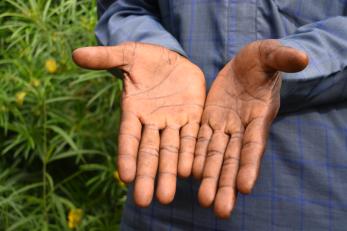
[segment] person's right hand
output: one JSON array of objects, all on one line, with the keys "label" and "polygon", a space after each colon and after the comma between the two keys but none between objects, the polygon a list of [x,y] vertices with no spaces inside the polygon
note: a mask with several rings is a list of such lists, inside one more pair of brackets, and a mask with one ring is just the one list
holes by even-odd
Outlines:
[{"label": "person's right hand", "polygon": [[189,176],[191,171],[197,134],[205,99],[205,80],[202,71],[187,59],[174,52],[160,46],[131,42],[116,46],[102,47],[90,47],[80,48],[74,51],[73,56],[75,63],[82,67],[90,69],[101,69],[120,68],[124,73],[122,103],[122,113],[119,137],[118,156],[118,169],[121,180],[127,183],[135,181],[134,198],[137,205],[143,207],[148,206],[152,200],[157,170],[159,175],[157,190],[157,197],[160,202],[166,204],[173,200],[176,188],[176,179],[177,173],[183,177]]}]

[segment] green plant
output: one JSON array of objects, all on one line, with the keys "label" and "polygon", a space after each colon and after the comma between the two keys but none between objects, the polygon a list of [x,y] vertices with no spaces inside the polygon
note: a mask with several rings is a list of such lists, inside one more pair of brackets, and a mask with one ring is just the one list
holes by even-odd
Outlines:
[{"label": "green plant", "polygon": [[[71,61],[71,51],[79,46],[96,45],[93,31],[96,21],[96,8],[95,1],[79,0],[7,0],[0,3],[0,153],[0,230],[67,230],[71,228],[79,230],[117,230],[120,218],[120,212],[125,199],[125,188],[114,178],[115,166],[114,161],[119,115],[119,102],[121,90],[121,82],[110,74],[103,71],[90,72],[79,69]],[[69,227],[69,211],[74,211],[75,207],[83,210],[81,222],[77,222],[76,227]]]}]

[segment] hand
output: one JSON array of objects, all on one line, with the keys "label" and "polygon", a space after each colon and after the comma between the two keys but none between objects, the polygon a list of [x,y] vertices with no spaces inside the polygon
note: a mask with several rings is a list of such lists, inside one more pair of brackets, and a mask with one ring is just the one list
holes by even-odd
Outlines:
[{"label": "hand", "polygon": [[288,72],[298,72],[305,68],[308,62],[307,55],[292,48],[283,46],[276,40],[255,41],[245,47],[220,71],[211,88],[207,97],[203,114],[197,142],[193,167],[193,175],[197,178],[202,178],[198,196],[201,205],[205,207],[211,206],[214,201],[214,211],[220,218],[228,218],[235,204],[237,191],[247,194],[251,192],[259,172],[261,158],[264,152],[269,128],[279,109],[280,103],[281,71]]},{"label": "hand", "polygon": [[152,200],[156,175],[158,170],[159,177],[156,194],[160,202],[166,204],[173,200],[176,188],[176,177],[177,173],[184,178],[190,175],[193,161],[195,145],[205,98],[205,80],[202,71],[187,59],[172,51],[160,46],[130,42],[118,46],[102,47],[92,47],[80,48],[74,51],[73,56],[74,61],[82,67],[92,69],[108,69],[117,67],[124,72],[122,102],[122,112],[119,136],[118,159],[118,169],[121,180],[127,183],[132,182],[135,178],[134,200],[137,205],[143,207],[148,206]]}]

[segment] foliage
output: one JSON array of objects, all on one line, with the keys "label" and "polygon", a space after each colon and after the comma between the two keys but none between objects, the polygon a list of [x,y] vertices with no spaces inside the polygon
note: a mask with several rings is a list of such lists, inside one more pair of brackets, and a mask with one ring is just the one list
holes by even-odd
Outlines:
[{"label": "foliage", "polygon": [[93,31],[96,21],[96,1],[80,0],[5,0],[0,2],[0,230],[104,230],[118,230],[121,208],[125,198],[125,187],[115,179],[115,170],[114,157],[119,118],[119,101],[121,89],[121,82],[105,71],[86,71],[76,67],[71,61],[71,51],[79,46],[96,45]]}]

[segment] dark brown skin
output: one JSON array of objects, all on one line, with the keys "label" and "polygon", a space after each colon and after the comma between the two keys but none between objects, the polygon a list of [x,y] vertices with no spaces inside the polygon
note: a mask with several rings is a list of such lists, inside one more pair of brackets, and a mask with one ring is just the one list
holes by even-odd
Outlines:
[{"label": "dark brown skin", "polygon": [[[193,175],[202,181],[199,192],[199,200],[202,206],[208,207],[214,204],[215,213],[222,218],[228,218],[234,207],[237,193],[250,193],[254,185],[259,172],[261,158],[264,152],[269,128],[279,109],[281,77],[280,72],[298,72],[305,68],[308,62],[306,54],[291,48],[285,47],[275,40],[265,40],[251,43],[245,47],[221,70],[213,84],[207,98],[203,112],[205,97],[205,83],[203,74],[198,67],[176,53],[159,46],[140,43],[126,43],[118,46],[106,47],[89,47],[77,49],[73,54],[74,61],[82,67],[92,69],[108,69],[116,67],[122,69],[125,75],[122,99],[122,118],[119,136],[118,168],[121,180],[128,183],[135,180],[134,200],[137,205],[142,207],[149,206],[154,192],[154,180],[158,171],[158,185],[156,193],[160,203],[167,204],[173,200],[176,188],[176,176],[189,177],[193,166]],[[198,140],[195,148],[197,134]],[[194,147],[195,155],[193,164]]]},{"label": "dark brown skin", "polygon": [[80,48],[74,51],[73,56],[75,63],[82,67],[92,69],[102,69],[119,68],[124,71],[122,102],[122,112],[119,136],[118,159],[118,169],[121,180],[128,183],[135,180],[134,199],[138,206],[145,207],[149,205],[153,196],[155,179],[158,171],[158,183],[156,194],[159,201],[164,204],[170,203],[175,196],[177,174],[183,177],[188,177],[191,173],[194,155],[194,150],[205,99],[205,80],[202,71],[187,59],[174,52],[163,47],[141,43],[126,43],[118,46],[102,47],[90,47]]},{"label": "dark brown skin", "polygon": [[261,159],[265,149],[268,134],[271,124],[278,112],[280,104],[281,71],[286,72],[297,72],[303,70],[308,65],[308,58],[306,54],[297,50],[283,46],[276,40],[255,41],[246,46],[220,71],[209,92],[206,101],[197,142],[193,167],[193,175],[198,179],[202,179],[198,195],[200,204],[204,207],[208,207],[214,204],[214,210],[216,215],[221,218],[228,218],[233,210],[238,192],[249,194],[254,186],[259,173]]}]

